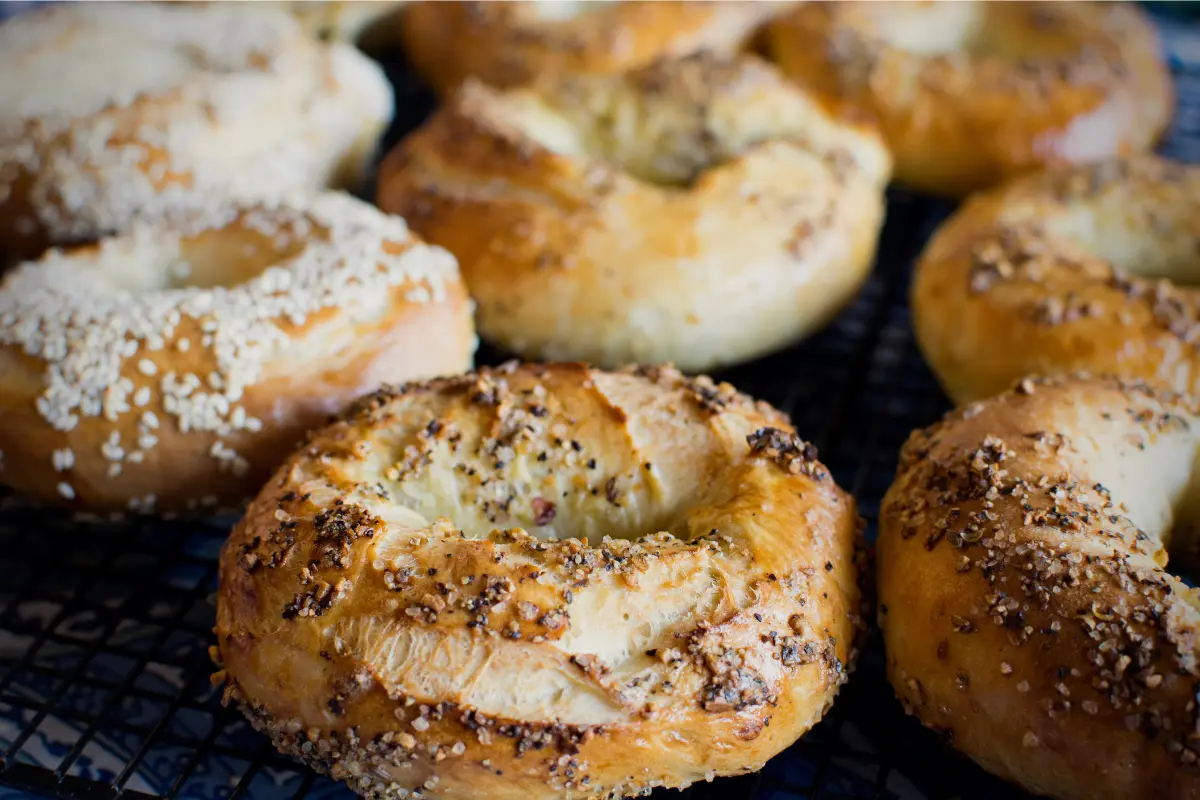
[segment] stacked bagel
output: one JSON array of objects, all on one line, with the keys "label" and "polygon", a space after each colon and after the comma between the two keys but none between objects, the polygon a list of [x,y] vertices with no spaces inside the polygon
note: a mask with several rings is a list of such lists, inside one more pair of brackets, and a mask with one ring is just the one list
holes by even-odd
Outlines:
[{"label": "stacked bagel", "polygon": [[[246,511],[221,552],[215,680],[277,748],[375,798],[616,798],[757,769],[819,721],[852,669],[866,621],[861,518],[815,452],[779,411],[697,373],[757,359],[822,330],[864,285],[874,259],[888,183],[966,200],[922,254],[911,293],[916,341],[950,396],[976,403],[910,440],[880,516],[879,614],[892,682],[905,706],[991,770],[1052,796],[1200,795],[1195,727],[1197,602],[1164,567],[1174,524],[1186,519],[1198,406],[1183,393],[1199,389],[1200,305],[1185,282],[1198,264],[1200,172],[1146,154],[1170,122],[1173,88],[1150,21],[1126,4],[718,2],[67,4],[0,25],[0,47],[22,78],[0,92],[0,255],[24,260],[0,279],[0,480],[31,497],[89,512],[171,513],[232,506]],[[351,46],[369,26],[373,49],[399,49],[440,99],[439,109],[381,160],[372,205],[343,191],[362,188],[394,103],[381,69]],[[472,371],[477,326],[481,337],[528,362]],[[1120,377],[1026,377],[1086,370]]]},{"label": "stacked bagel", "polygon": [[[21,15],[0,26],[0,42],[15,75],[0,101],[0,245],[9,256],[41,255],[7,272],[0,287],[0,450],[8,454],[5,483],[34,496],[91,511],[179,511],[203,505],[229,506],[242,502],[310,427],[384,381],[406,380],[469,369],[475,345],[471,308],[452,256],[417,239],[403,223],[336,189],[360,184],[392,111],[391,90],[379,67],[346,44],[319,42],[281,9],[203,3],[65,4]],[[433,324],[444,334],[418,349],[419,331]]]}]

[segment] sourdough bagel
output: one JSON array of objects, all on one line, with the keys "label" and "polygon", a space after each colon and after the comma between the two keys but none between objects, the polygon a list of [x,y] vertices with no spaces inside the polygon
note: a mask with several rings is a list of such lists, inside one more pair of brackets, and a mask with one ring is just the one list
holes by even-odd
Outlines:
[{"label": "sourdough bagel", "polygon": [[0,89],[0,251],[15,256],[35,256],[48,244],[78,243],[123,230],[137,214],[152,215],[165,207],[203,208],[217,197],[257,197],[269,192],[357,182],[392,111],[392,92],[379,67],[347,45],[315,43],[283,10],[232,3],[62,3],[18,16],[0,25],[0,52],[4,53],[6,79]]},{"label": "sourdough bagel", "polygon": [[0,284],[0,448],[8,461],[0,480],[29,494],[84,510],[173,510],[209,503],[235,503],[248,497],[305,432],[382,382],[453,373],[469,368],[475,344],[469,304],[452,256],[411,236],[403,222],[346,195],[331,193],[135,224],[128,234],[65,252],[54,249],[8,273]]},{"label": "sourdough bagel", "polygon": [[569,73],[617,73],[669,56],[682,56],[705,50],[728,54],[738,51],[757,27],[792,3],[775,1],[719,0],[712,2],[667,2],[550,0],[546,2],[414,2],[402,11],[401,32],[406,54],[417,72],[440,94],[449,94],[470,77],[500,88],[518,87],[541,76]]},{"label": "sourdough bagel", "polygon": [[503,368],[376,393],[280,467],[221,551],[217,620],[219,683],[276,746],[370,797],[424,797],[433,800],[614,798],[757,768],[819,720],[849,672],[861,628],[855,506],[777,411],[704,378],[687,379],[667,368],[607,373],[567,364]]},{"label": "sourdough bagel", "polygon": [[1174,89],[1151,21],[1132,4],[1040,2],[941,2],[818,2],[805,4],[772,25],[764,34],[767,49],[782,68],[833,108],[865,113],[878,122],[896,160],[896,181],[923,191],[960,197],[1036,167],[1085,163],[1148,150],[1164,131],[1172,115]]},{"label": "sourdough bagel", "polygon": [[781,347],[821,327],[857,292],[870,269],[882,216],[890,158],[875,134],[829,119],[767,64],[750,57],[726,58],[705,54],[664,61],[625,74],[555,77],[530,88],[501,93],[474,82],[387,156],[381,167],[377,200],[383,209],[403,215],[422,236],[455,252],[477,306],[481,335],[526,358],[583,360],[605,366],[672,361],[688,372],[746,360]]},{"label": "sourdough bagel", "polygon": [[1200,706],[1200,602],[1195,591],[1167,571],[1167,549],[1194,562],[1199,506],[1196,501],[1200,422],[1194,400],[1111,379],[1025,379],[1016,390],[949,415],[940,423],[913,435],[902,450],[897,476],[882,505],[877,560],[880,611],[890,679],[906,708],[984,767],[1039,794],[1079,800],[1200,797]]},{"label": "sourdough bagel", "polygon": [[1145,156],[1027,176],[967,202],[934,236],[919,261],[912,290],[913,324],[918,345],[950,396],[964,402],[997,393],[1025,374],[1085,371],[1114,374],[1165,384],[1179,391],[1200,392],[1200,298],[1193,287],[1200,272],[1200,168]]}]

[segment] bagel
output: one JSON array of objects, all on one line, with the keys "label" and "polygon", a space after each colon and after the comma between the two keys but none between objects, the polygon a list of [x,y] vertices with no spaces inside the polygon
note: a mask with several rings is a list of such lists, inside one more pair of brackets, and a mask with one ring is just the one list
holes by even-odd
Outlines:
[{"label": "bagel", "polygon": [[615,798],[756,769],[820,720],[849,671],[862,629],[855,506],[780,413],[705,378],[687,379],[667,367],[607,373],[572,364],[508,367],[376,393],[280,467],[221,551],[217,617],[219,683],[277,747],[369,797],[427,797],[433,800]]},{"label": "bagel", "polygon": [[655,2],[624,1],[599,3],[556,0],[548,2],[416,2],[403,9],[400,32],[409,61],[426,82],[441,94],[449,94],[470,77],[500,88],[514,88],[541,76],[565,73],[617,73],[670,56],[683,56],[706,49],[729,54],[738,50],[761,24],[792,3],[775,1]]},{"label": "bagel", "polygon": [[413,237],[404,224],[347,195],[329,193],[135,223],[125,235],[67,251],[54,250],[7,273],[0,286],[0,447],[9,464],[0,480],[29,495],[85,511],[172,511],[213,504],[230,505],[248,498],[308,429],[384,382],[459,372],[470,367],[475,344],[469,302],[452,256]]},{"label": "bagel", "polygon": [[1031,169],[1087,163],[1149,150],[1170,123],[1174,101],[1170,74],[1151,20],[1133,4],[1038,2],[942,2],[819,2],[805,4],[773,24],[763,34],[766,48],[783,69],[832,108],[863,113],[877,121],[896,159],[896,180],[916,190],[961,197]]},{"label": "bagel", "polygon": [[316,43],[283,11],[237,4],[141,3],[64,3],[17,16],[0,26],[0,52],[4,52],[6,81],[0,92],[0,251],[15,257],[33,257],[50,244],[84,243],[125,229],[137,215],[153,216],[165,208],[203,209],[217,197],[259,197],[268,192],[346,185],[358,182],[392,113],[392,91],[379,67],[347,45]]},{"label": "bagel", "polygon": [[978,399],[1001,391],[1023,375],[1085,370],[1160,383],[1176,390],[1200,394],[1200,298],[1193,287],[1200,275],[1200,169],[1147,155],[1022,177],[990,193],[972,198],[936,233],[919,260],[912,289],[912,315],[916,341],[947,392],[960,402]]},{"label": "bagel", "polygon": [[1168,557],[1194,562],[1199,505],[1195,501],[1200,424],[1194,399],[1104,377],[1024,380],[1015,391],[967,407],[908,439],[894,481],[882,504],[877,552],[879,611],[890,680],[906,709],[984,767],[1035,792],[1064,800],[1200,797],[1200,707],[1200,596],[1167,570]]},{"label": "bagel", "polygon": [[890,168],[889,154],[874,133],[829,119],[767,64],[751,57],[725,58],[704,54],[659,62],[624,75],[560,76],[534,87],[502,93],[474,82],[387,156],[380,170],[377,201],[384,210],[403,215],[420,235],[455,252],[478,308],[480,335],[525,358],[586,361],[604,366],[671,361],[690,373],[750,359],[789,344],[824,325],[862,286],[872,262],[884,208],[883,188]]}]

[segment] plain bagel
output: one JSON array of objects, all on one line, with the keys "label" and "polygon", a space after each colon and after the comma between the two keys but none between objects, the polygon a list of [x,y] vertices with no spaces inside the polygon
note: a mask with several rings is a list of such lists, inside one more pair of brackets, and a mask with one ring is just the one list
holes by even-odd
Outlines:
[{"label": "plain bagel", "polygon": [[403,215],[422,236],[455,252],[478,308],[480,335],[526,358],[583,360],[604,366],[672,361],[689,373],[746,360],[785,346],[821,327],[856,294],[870,269],[884,210],[883,188],[891,168],[888,155],[875,133],[830,118],[767,64],[749,56],[728,58],[704,54],[659,62],[620,76],[560,76],[521,90],[501,92],[473,83],[386,157],[379,174],[378,203],[385,210]]},{"label": "plain bagel", "polygon": [[378,66],[346,44],[321,44],[308,37],[292,17],[280,10],[239,3],[142,3],[60,3],[14,17],[0,25],[0,52],[4,53],[6,78],[0,91],[0,251],[15,257],[33,257],[49,244],[80,243],[123,230],[136,215],[151,216],[166,208],[196,209],[209,206],[215,197],[258,197],[266,193],[357,183],[374,152],[377,138],[392,115],[392,91]]},{"label": "plain bagel", "polygon": [[222,550],[216,632],[221,670],[214,678],[279,749],[373,797],[426,797],[432,800],[554,800],[616,798],[756,769],[819,721],[847,676],[862,629],[855,506],[779,413],[706,378],[688,379],[667,368],[608,373],[566,364],[514,366],[378,392],[310,441],[268,483]]},{"label": "plain bagel", "polygon": [[89,511],[176,510],[208,504],[233,504],[248,498],[308,429],[384,382],[450,374],[470,368],[475,345],[470,304],[451,255],[412,236],[403,222],[345,194],[330,193],[137,223],[124,235],[68,251],[53,250],[8,272],[0,286],[0,450],[8,461],[0,481],[33,496]]},{"label": "plain bagel", "polygon": [[758,27],[792,3],[769,0],[716,0],[712,2],[663,2],[628,0],[601,2],[558,0],[551,2],[493,2],[473,0],[466,2],[415,2],[403,10],[401,29],[406,55],[422,77],[441,94],[450,94],[470,77],[501,88],[516,87],[542,76],[566,73],[621,72],[663,58],[709,50],[727,54],[737,51]]},{"label": "plain bagel", "polygon": [[919,261],[912,290],[913,325],[919,347],[948,393],[960,402],[998,393],[1023,375],[1083,371],[1115,374],[1162,384],[1180,391],[1200,393],[1200,297],[1194,287],[1200,278],[1200,168],[1146,156],[1031,175],[969,200],[934,236]]},{"label": "plain bagel", "polygon": [[1013,391],[963,409],[909,439],[901,455],[897,476],[882,505],[877,557],[880,612],[890,680],[906,708],[982,766],[1037,793],[1068,800],[1200,797],[1200,605],[1197,591],[1167,571],[1167,547],[1185,565],[1195,564],[1200,505],[1197,500],[1200,417],[1194,400],[1111,379],[1026,379]]},{"label": "plain bagel", "polygon": [[1091,162],[1148,150],[1165,129],[1172,115],[1173,93],[1169,71],[1148,15],[1131,3],[1039,2],[966,2],[943,0],[936,2],[809,2],[772,24],[764,36],[771,54],[784,70],[831,107],[863,113],[877,121],[895,157],[897,182],[924,191],[960,197],[1037,167]]}]

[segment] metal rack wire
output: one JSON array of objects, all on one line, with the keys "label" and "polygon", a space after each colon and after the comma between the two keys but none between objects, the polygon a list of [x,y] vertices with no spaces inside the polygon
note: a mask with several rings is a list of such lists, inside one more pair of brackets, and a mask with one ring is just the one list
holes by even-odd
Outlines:
[{"label": "metal rack wire", "polygon": [[[12,498],[0,498],[0,800],[37,795],[68,798],[345,798],[349,791],[277,754],[235,711],[223,708],[208,681],[216,555],[231,521],[112,523],[74,521],[67,515],[33,509]],[[870,521],[891,478],[896,452],[909,431],[930,422],[947,406],[911,341],[906,299],[911,263],[932,230],[950,210],[950,205],[894,191],[876,270],[859,299],[827,331],[796,347],[719,376],[790,413],[800,431],[815,442],[841,485],[851,488]],[[715,782],[665,797],[787,800],[802,798],[936,798],[966,795],[983,800],[1023,796],[963,759],[902,712],[884,678],[882,651],[874,640],[828,718],[758,774]],[[1200,160],[1200,66],[1174,59],[1182,104],[1167,151],[1186,160]],[[430,109],[430,99],[397,64],[392,71],[402,115],[391,136],[413,127]]]}]

